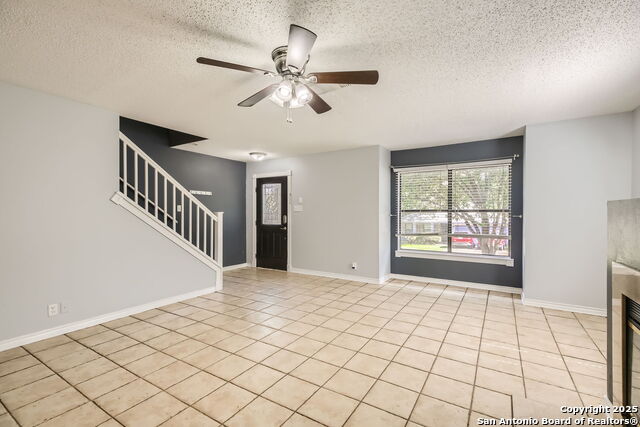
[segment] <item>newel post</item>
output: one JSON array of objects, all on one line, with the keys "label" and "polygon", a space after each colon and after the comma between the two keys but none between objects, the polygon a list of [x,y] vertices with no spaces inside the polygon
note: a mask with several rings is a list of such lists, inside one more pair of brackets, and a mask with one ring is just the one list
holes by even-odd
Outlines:
[{"label": "newel post", "polygon": [[215,240],[215,251],[214,249],[216,263],[220,266],[220,270],[216,279],[216,290],[222,290],[223,286],[223,223],[223,216],[224,212],[215,212],[217,219],[216,223]]}]

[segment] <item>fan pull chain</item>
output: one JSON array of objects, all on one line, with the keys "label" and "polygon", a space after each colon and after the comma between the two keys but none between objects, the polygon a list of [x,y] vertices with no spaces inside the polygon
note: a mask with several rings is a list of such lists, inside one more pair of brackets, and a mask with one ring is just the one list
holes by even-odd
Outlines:
[{"label": "fan pull chain", "polygon": [[288,102],[287,102],[285,106],[286,110],[286,119],[287,123],[293,123],[292,112]]}]

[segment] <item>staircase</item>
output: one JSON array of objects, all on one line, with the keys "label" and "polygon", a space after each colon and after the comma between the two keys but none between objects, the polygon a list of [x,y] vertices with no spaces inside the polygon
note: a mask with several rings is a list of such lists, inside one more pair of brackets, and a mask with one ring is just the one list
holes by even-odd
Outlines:
[{"label": "staircase", "polygon": [[119,140],[119,169],[118,190],[110,200],[123,207],[215,271],[216,282],[215,287],[217,291],[222,289],[223,212],[212,212],[199,201],[185,188],[148,156],[120,131]]}]

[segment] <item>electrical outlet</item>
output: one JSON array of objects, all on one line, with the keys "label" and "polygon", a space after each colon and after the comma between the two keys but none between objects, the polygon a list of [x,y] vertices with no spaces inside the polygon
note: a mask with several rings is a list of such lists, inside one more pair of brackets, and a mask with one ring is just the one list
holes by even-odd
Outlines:
[{"label": "electrical outlet", "polygon": [[56,304],[49,304],[48,307],[48,316],[50,317],[55,316],[59,314],[59,304],[55,303]]},{"label": "electrical outlet", "polygon": [[68,313],[69,311],[69,307],[67,303],[60,303],[60,313]]},{"label": "electrical outlet", "polygon": [[353,270],[357,270],[358,266],[357,267],[357,262],[352,262],[351,267]]}]

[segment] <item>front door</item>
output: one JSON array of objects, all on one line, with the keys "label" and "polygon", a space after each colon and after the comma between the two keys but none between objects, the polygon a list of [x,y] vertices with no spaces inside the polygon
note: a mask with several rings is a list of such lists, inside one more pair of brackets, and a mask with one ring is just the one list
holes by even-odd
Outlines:
[{"label": "front door", "polygon": [[274,269],[287,270],[287,226],[288,222],[287,197],[288,192],[287,185],[287,176],[283,177],[257,178],[256,195],[257,204],[256,219],[256,257],[257,267],[261,267]]}]

